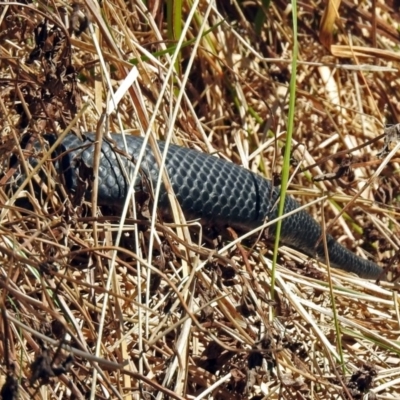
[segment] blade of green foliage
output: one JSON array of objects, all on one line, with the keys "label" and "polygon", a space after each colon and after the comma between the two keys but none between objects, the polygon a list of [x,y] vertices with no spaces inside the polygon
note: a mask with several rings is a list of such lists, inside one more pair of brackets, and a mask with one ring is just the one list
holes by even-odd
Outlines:
[{"label": "blade of green foliage", "polygon": [[[179,41],[182,31],[182,0],[167,0],[167,35],[169,40],[174,41]],[[180,77],[181,69],[180,67],[181,63],[181,54],[179,54],[176,60],[175,69]]]},{"label": "blade of green foliage", "polygon": [[[297,65],[298,49],[297,26],[297,0],[292,0],[293,37],[292,62],[291,67],[292,67],[290,83],[289,89],[290,93],[289,100],[289,106],[286,143],[284,154],[283,166],[281,180],[281,186],[280,199],[278,209],[278,217],[282,216],[284,212],[284,206],[287,188],[287,184],[289,179],[291,148],[292,137],[294,126],[295,102],[296,94],[296,79]],[[275,282],[275,271],[276,267],[282,222],[280,219],[276,226],[276,235],[274,247],[271,286],[271,298],[274,298]]]},{"label": "blade of green foliage", "polygon": [[262,0],[262,4],[259,8],[256,15],[254,22],[255,28],[255,30],[258,35],[261,34],[266,17],[266,12],[268,9],[270,4],[270,0]]}]

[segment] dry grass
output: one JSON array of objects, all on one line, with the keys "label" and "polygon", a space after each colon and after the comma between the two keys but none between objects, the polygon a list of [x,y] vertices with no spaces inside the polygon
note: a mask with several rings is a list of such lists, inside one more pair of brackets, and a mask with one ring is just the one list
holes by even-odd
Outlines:
[{"label": "dry grass", "polygon": [[[39,1],[33,4],[3,3],[0,7],[1,160],[0,193],[1,340],[0,345],[3,399],[22,398],[81,398],[294,399],[361,398],[371,390],[383,399],[400,398],[400,322],[398,294],[392,284],[377,285],[334,270],[329,283],[325,268],[282,246],[276,276],[276,299],[270,299],[271,245],[261,244],[251,251],[239,241],[231,240],[216,248],[202,237],[181,228],[179,213],[174,224],[142,223],[139,230],[129,206],[127,217],[87,204],[73,208],[66,194],[49,179],[43,192],[51,195],[36,200],[29,184],[12,197],[3,184],[13,176],[8,163],[10,152],[17,154],[23,133],[64,132],[71,123],[75,132],[110,130],[149,135],[213,153],[273,178],[280,177],[285,140],[292,41],[291,8],[282,1],[272,1],[263,22],[257,2],[185,2],[182,10],[184,35],[177,48],[176,31],[168,30],[166,11],[158,2],[149,2],[150,11],[142,2],[102,1],[101,8],[90,0],[79,6]],[[397,45],[399,20],[391,1],[374,9],[368,1],[354,8],[351,1],[343,1],[335,19],[320,1],[299,5],[299,55],[291,191],[320,220],[322,212],[332,234],[351,250],[392,267],[399,247],[398,161],[388,158],[381,160],[374,155],[383,148],[382,121],[399,122]],[[311,178],[337,169],[342,161],[350,161],[349,175],[315,184]],[[33,212],[16,207],[15,196],[31,200]],[[111,92],[119,89],[124,97],[116,100],[118,113],[113,112]],[[35,31],[40,46],[35,49]],[[333,196],[318,202],[328,193]]]}]

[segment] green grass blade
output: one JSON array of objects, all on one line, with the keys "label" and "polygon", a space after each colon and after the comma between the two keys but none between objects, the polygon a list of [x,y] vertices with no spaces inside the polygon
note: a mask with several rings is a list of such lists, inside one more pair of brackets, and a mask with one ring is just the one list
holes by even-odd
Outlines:
[{"label": "green grass blade", "polygon": [[[291,147],[292,138],[294,126],[295,101],[296,97],[296,79],[297,65],[298,49],[297,26],[297,0],[292,0],[293,35],[292,64],[292,72],[290,82],[289,108],[287,130],[287,135],[281,181],[281,186],[280,199],[278,209],[278,217],[282,216],[284,212],[284,206],[287,188],[287,185],[289,178]],[[274,298],[275,284],[275,274],[278,252],[282,222],[283,221],[279,220],[276,227],[276,234],[274,247],[271,286],[271,298]]]}]

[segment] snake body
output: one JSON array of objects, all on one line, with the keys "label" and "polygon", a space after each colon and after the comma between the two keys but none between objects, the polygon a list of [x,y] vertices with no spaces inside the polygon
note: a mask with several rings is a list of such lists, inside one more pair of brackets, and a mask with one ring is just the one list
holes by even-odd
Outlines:
[{"label": "snake body", "polygon": [[[218,225],[229,226],[241,231],[248,231],[261,225],[277,216],[277,202],[281,191],[268,180],[235,164],[204,153],[174,145],[169,145],[166,160],[166,169],[176,196],[187,219],[199,218]],[[143,142],[143,138],[125,135],[126,148],[121,134],[111,134],[111,141],[102,141],[100,164],[98,174],[98,203],[106,205],[122,204],[126,198],[129,186],[126,176],[132,176]],[[299,211],[283,220],[280,239],[282,243],[300,250],[310,256],[325,261],[325,254],[321,237],[323,228],[305,211]],[[66,136],[61,144],[62,168],[67,188],[72,192],[76,191],[81,177],[82,167],[93,168],[95,149],[95,135],[88,133],[83,141],[71,134]],[[381,267],[370,261],[359,257],[341,245],[331,235],[326,236],[330,266],[355,273],[361,277],[371,279],[382,278],[383,272]],[[148,144],[141,164],[140,171],[134,182],[135,192],[149,192],[156,184],[159,174],[159,166]],[[158,205],[159,210],[168,213],[169,201],[164,185],[162,184]],[[285,214],[298,208],[300,203],[287,195],[284,210]],[[158,142],[160,152],[164,151],[165,146],[164,142]],[[273,235],[276,227],[272,226],[269,232]]]}]

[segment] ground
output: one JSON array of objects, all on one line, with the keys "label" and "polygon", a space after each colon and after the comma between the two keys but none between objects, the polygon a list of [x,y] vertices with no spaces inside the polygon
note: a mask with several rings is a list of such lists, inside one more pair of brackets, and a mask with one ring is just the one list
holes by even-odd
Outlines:
[{"label": "ground", "polygon": [[[41,176],[33,172],[25,183],[16,179],[16,160],[28,159],[22,145],[31,136],[43,141],[46,133],[122,132],[162,139],[222,157],[281,183],[282,171],[290,173],[289,194],[295,196],[324,227],[347,248],[386,267],[390,281],[397,277],[399,238],[399,181],[398,136],[385,136],[384,126],[399,123],[398,78],[399,5],[397,1],[331,2],[236,1],[136,2],[115,0],[84,3],[40,2],[3,3],[0,7],[0,256],[1,318],[0,331],[0,382],[2,399],[58,398],[295,399],[323,399],[400,398],[398,297],[396,283],[366,281],[345,272],[330,270],[296,251],[280,245],[275,269],[273,265],[273,241],[264,236],[257,242],[235,240],[238,233],[229,229],[220,240],[206,227],[198,234],[158,219],[152,229],[148,221],[137,224],[130,204],[126,218],[121,219],[121,210],[96,206],[93,201],[74,203],[61,184],[52,160],[44,162]],[[40,196],[33,188],[32,179],[41,185]]]}]

